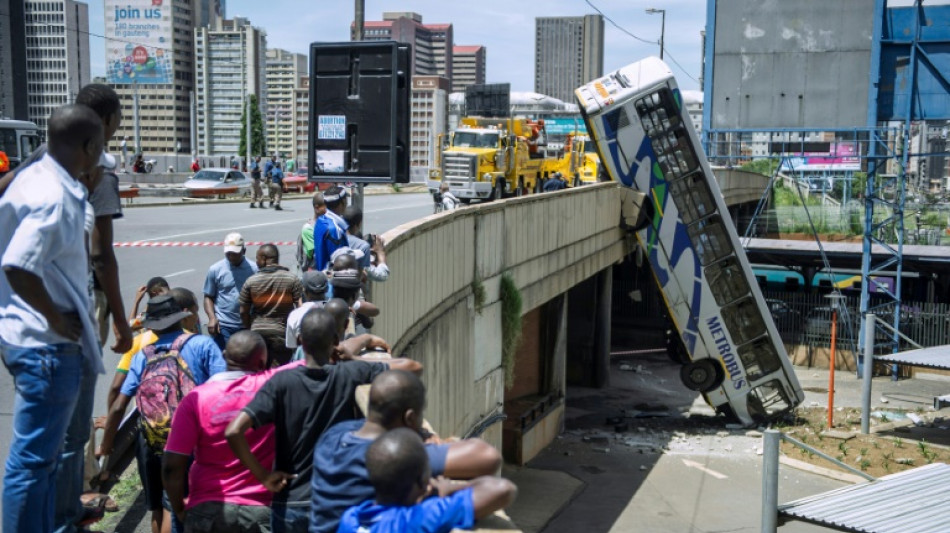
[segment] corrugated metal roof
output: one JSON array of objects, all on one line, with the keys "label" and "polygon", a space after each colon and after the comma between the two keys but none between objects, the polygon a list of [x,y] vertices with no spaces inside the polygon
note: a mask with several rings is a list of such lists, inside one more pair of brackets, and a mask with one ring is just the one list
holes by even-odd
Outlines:
[{"label": "corrugated metal roof", "polygon": [[874,481],[847,487],[791,502],[779,507],[779,514],[812,522],[845,531],[873,533],[947,533],[950,528],[950,465],[937,463],[880,478]]},{"label": "corrugated metal roof", "polygon": [[950,370],[950,345],[938,346],[912,350],[881,356],[876,356],[875,361],[938,369],[945,369]]}]

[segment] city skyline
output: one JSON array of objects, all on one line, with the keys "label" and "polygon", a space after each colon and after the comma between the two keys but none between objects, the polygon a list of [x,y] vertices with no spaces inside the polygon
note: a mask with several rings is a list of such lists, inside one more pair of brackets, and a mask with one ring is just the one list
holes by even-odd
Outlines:
[{"label": "city skyline", "polygon": [[[483,0],[478,11],[457,5],[429,0],[366,0],[365,20],[380,20],[384,11],[413,11],[422,15],[424,23],[452,23],[455,28],[454,45],[484,45],[487,50],[487,83],[510,83],[514,91],[533,91],[534,39],[535,17],[576,16],[597,13],[591,4],[605,14],[604,73],[651,55],[659,55],[660,17],[644,12],[650,7],[666,8],[665,56],[683,89],[699,89],[701,41],[700,32],[705,26],[706,2],[702,0],[638,0],[631,2],[610,0],[555,0],[514,12],[509,11],[510,4],[499,0]],[[349,40],[349,29],[353,16],[353,3],[319,3],[308,12],[290,16],[294,9],[306,5],[302,0],[273,0],[265,5],[249,0],[228,0],[226,17],[244,17],[267,33],[268,46],[308,55],[310,43],[319,40],[325,42]],[[89,7],[91,64],[93,76],[105,75],[105,42],[99,35],[104,35],[105,16],[103,0],[88,0]],[[607,17],[638,38],[632,37],[608,21]]]}]

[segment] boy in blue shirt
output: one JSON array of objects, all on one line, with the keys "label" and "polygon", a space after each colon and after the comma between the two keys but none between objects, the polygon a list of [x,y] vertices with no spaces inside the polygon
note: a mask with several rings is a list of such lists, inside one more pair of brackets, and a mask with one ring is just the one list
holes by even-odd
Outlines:
[{"label": "boy in blue shirt", "polygon": [[[513,483],[505,479],[491,476],[479,477],[469,483],[456,483],[445,480],[431,480],[427,453],[418,433],[407,428],[400,428],[385,433],[369,447],[366,457],[366,465],[372,483],[376,491],[376,499],[351,508],[343,514],[338,533],[354,533],[367,531],[371,533],[448,533],[454,528],[471,529],[476,521],[511,504],[514,500],[517,490]],[[425,499],[428,495],[437,490],[439,496]]]},{"label": "boy in blue shirt", "polygon": [[[398,370],[388,370],[375,378],[372,383],[366,419],[341,422],[325,432],[318,442],[314,452],[313,470],[311,486],[311,513],[309,533],[336,533],[342,514],[349,508],[374,498],[375,494],[365,464],[366,452],[375,439],[389,430],[406,427],[421,435],[426,433],[422,427],[426,396],[426,390],[420,379],[412,373]],[[450,443],[427,442],[425,446],[431,473],[436,476],[442,475],[454,479],[468,479],[497,473],[501,467],[502,460],[500,452],[481,439],[466,439]],[[430,441],[438,441],[436,436],[427,436]]]}]

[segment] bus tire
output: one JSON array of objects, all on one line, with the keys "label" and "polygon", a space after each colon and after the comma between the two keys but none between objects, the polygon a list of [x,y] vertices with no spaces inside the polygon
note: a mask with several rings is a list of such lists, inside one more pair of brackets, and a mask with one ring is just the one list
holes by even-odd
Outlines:
[{"label": "bus tire", "polygon": [[682,366],[680,372],[681,379],[686,387],[691,390],[705,393],[711,391],[720,386],[725,376],[721,365],[709,358],[705,358],[690,362]]}]

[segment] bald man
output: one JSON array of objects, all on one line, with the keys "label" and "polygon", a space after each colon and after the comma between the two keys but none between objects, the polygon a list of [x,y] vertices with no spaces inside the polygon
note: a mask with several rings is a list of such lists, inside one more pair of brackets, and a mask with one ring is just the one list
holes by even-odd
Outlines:
[{"label": "bald man", "polygon": [[303,302],[303,287],[300,279],[279,263],[279,253],[277,247],[272,244],[265,244],[259,248],[256,257],[258,271],[247,280],[241,290],[239,298],[240,312],[243,327],[256,331],[263,337],[267,345],[269,367],[278,366],[288,363],[293,355],[293,349],[286,347],[286,336],[287,320],[291,312]]},{"label": "bald man", "polygon": [[95,220],[91,209],[86,209],[89,190],[95,189],[96,169],[104,144],[101,118],[87,106],[71,105],[55,109],[48,121],[48,154],[22,171],[0,200],[0,265],[5,273],[0,279],[0,350],[16,384],[13,426],[17,428],[7,457],[3,495],[3,531],[46,532],[54,530],[54,479],[67,428],[77,403],[83,372],[103,373],[96,323],[88,288],[90,270],[86,236]]},{"label": "bald man", "polygon": [[[267,352],[264,340],[257,332],[242,330],[230,336],[224,354],[228,371],[217,374],[185,396],[175,412],[170,435],[164,452],[163,480],[173,511],[188,531],[263,531],[269,528],[271,495],[240,462],[229,447],[225,435],[226,426],[244,408],[257,392],[277,371],[289,368],[266,370]],[[252,454],[261,464],[273,464],[275,454],[273,425],[249,431],[246,437]],[[189,470],[189,461],[192,456],[194,460]],[[187,506],[184,500],[186,493],[188,498]]]},{"label": "bald man", "polygon": [[311,487],[311,505],[310,533],[331,533],[337,531],[341,517],[347,509],[375,497],[375,492],[366,469],[366,453],[371,444],[386,431],[398,428],[407,428],[433,441],[425,446],[432,475],[464,480],[498,473],[502,463],[501,454],[488,443],[479,439],[468,439],[446,444],[439,443],[423,429],[423,414],[426,404],[426,389],[418,377],[410,373],[391,369],[372,380],[367,419],[341,422],[324,433],[314,451],[314,466]]},{"label": "bald man", "polygon": [[[372,363],[356,360],[346,360],[330,365],[339,343],[335,320],[324,309],[314,309],[305,315],[301,325],[301,337],[307,364],[279,372],[260,389],[254,398],[227,427],[226,436],[235,454],[257,479],[275,495],[272,505],[272,526],[275,531],[307,532],[311,501],[310,484],[313,467],[313,450],[324,431],[339,422],[355,419],[356,414],[355,391],[357,386],[371,382],[378,375],[391,368],[421,374],[422,364],[406,359],[392,359],[382,363]],[[251,452],[245,433],[248,429],[264,427],[272,423],[275,429],[276,453],[274,470],[258,461]],[[373,345],[354,347],[356,353]]]}]

